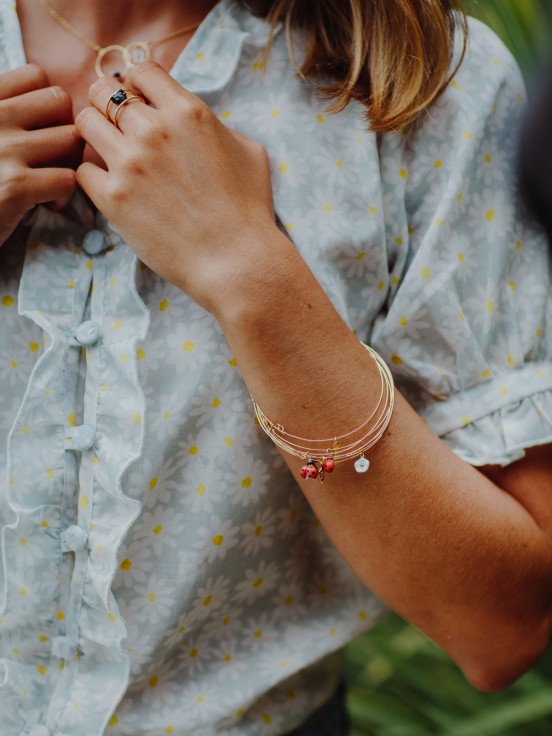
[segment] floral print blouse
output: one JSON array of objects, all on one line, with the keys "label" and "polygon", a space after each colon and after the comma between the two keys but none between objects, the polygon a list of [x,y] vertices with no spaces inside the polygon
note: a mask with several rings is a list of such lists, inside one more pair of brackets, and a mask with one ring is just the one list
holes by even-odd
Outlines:
[{"label": "floral print blouse", "polygon": [[[274,446],[258,426],[239,367],[215,318],[143,265],[108,222],[79,194],[61,214],[39,206],[0,250],[0,719],[2,736],[211,736],[279,736],[298,726],[329,697],[340,677],[340,649],[374,624],[384,608],[336,552]],[[176,80],[207,102],[225,124],[262,143],[270,154],[275,205],[281,225],[309,265],[346,323],[388,361],[399,389],[428,424],[466,463],[512,463],[531,445],[552,442],[552,318],[549,257],[544,239],[526,218],[517,199],[513,171],[516,125],[524,104],[523,84],[511,56],[487,28],[472,21],[469,48],[460,70],[439,99],[408,134],[368,133],[357,103],[329,116],[314,87],[296,77],[280,26],[266,68],[260,60],[269,24],[222,0],[205,19],[171,70]],[[0,72],[25,64],[18,19],[12,0],[0,0]],[[294,37],[300,56],[302,36]]]}]

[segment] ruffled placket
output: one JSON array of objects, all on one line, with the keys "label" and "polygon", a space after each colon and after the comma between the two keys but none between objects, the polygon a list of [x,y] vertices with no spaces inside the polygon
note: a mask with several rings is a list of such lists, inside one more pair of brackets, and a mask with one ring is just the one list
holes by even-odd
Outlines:
[{"label": "ruffled placket", "polygon": [[[30,644],[16,656],[4,647],[4,694],[11,690],[15,704],[9,734],[27,734],[36,725],[57,736],[100,735],[126,688],[129,666],[128,653],[121,647],[127,631],[110,588],[117,565],[117,551],[128,528],[140,512],[140,503],[125,496],[120,483],[124,471],[141,452],[145,401],[137,377],[135,343],[146,336],[150,316],[135,288],[136,257],[98,214],[92,228],[85,223],[72,223],[42,208],[32,227],[19,292],[19,312],[43,328],[47,348],[31,374],[22,405],[8,437],[8,503],[11,514],[2,536],[5,579],[4,610],[8,612],[1,634]],[[79,360],[86,360],[83,398],[77,397]],[[31,454],[44,466],[44,473],[26,472]],[[29,540],[39,551],[30,564],[22,558]]]}]

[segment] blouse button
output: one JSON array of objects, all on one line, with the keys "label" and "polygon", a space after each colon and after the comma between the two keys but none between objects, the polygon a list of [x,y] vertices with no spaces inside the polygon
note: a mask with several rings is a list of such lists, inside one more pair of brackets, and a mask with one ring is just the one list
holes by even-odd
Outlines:
[{"label": "blouse button", "polygon": [[74,428],[72,436],[72,445],[75,450],[82,451],[88,450],[94,445],[96,437],[94,430],[91,426],[84,424]]},{"label": "blouse button", "polygon": [[88,539],[88,535],[85,530],[78,526],[72,525],[67,528],[60,536],[61,540],[62,551],[74,551],[74,552],[82,550],[85,546]]},{"label": "blouse button", "polygon": [[90,346],[98,341],[100,334],[100,329],[98,324],[93,321],[85,321],[80,324],[77,329],[75,335],[78,342],[84,346]]},{"label": "blouse button", "polygon": [[66,660],[74,656],[77,650],[75,643],[69,637],[63,636],[53,638],[52,643],[52,655],[57,658]]},{"label": "blouse button", "polygon": [[32,727],[28,732],[28,736],[51,736],[50,730],[46,726],[38,724]]},{"label": "blouse button", "polygon": [[108,244],[107,239],[103,232],[94,228],[86,234],[83,240],[83,247],[86,253],[90,255],[96,255],[102,253],[107,248]]}]

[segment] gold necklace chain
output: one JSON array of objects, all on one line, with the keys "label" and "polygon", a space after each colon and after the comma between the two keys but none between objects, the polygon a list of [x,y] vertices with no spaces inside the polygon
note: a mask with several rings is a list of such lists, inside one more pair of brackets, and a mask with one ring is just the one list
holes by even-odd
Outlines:
[{"label": "gold necklace chain", "polygon": [[[98,77],[105,77],[102,67],[103,58],[114,51],[121,54],[126,70],[145,60],[150,58],[152,49],[158,45],[199,27],[199,23],[180,28],[163,36],[150,41],[135,41],[125,46],[117,44],[102,47],[84,35],[65,18],[46,0],[37,0],[52,18],[56,22],[66,31],[72,35],[96,53],[96,60],[95,69]],[[119,77],[121,73],[115,72],[114,76]]]}]

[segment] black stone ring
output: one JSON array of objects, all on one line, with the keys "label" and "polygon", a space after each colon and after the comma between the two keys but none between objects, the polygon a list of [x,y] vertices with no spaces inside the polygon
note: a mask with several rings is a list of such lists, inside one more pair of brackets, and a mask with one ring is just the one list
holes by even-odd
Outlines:
[{"label": "black stone ring", "polygon": [[111,122],[113,122],[109,114],[110,110],[110,106],[112,103],[117,106],[121,105],[128,97],[130,95],[134,95],[133,90],[127,89],[120,89],[111,95],[108,100],[106,105],[105,112],[105,117]]},{"label": "black stone ring", "polygon": [[120,105],[122,101],[127,98],[126,90],[122,89],[119,90],[110,96],[110,101],[112,102],[116,105]]}]

